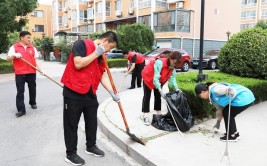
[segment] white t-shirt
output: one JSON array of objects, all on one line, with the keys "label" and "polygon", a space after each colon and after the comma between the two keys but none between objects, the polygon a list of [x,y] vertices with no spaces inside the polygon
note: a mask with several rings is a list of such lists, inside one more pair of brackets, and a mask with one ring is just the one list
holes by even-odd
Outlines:
[{"label": "white t-shirt", "polygon": [[[12,56],[16,53],[15,50],[14,46],[12,45],[9,50],[7,56],[11,57]],[[34,47],[35,58],[36,58],[40,57],[37,55],[39,55],[36,48]],[[23,46],[26,51],[27,46]]]}]

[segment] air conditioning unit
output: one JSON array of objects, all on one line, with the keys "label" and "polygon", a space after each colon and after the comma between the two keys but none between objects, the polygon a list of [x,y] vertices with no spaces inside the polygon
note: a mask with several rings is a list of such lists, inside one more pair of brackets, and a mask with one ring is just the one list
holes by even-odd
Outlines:
[{"label": "air conditioning unit", "polygon": [[88,4],[88,8],[91,8],[92,6],[89,2]]},{"label": "air conditioning unit", "polygon": [[68,8],[64,8],[63,11],[63,12],[67,13],[68,12]]},{"label": "air conditioning unit", "polygon": [[68,16],[68,19],[71,20],[71,16]]},{"label": "air conditioning unit", "polygon": [[122,11],[121,10],[117,10],[116,12],[115,10],[115,14],[117,17],[121,17],[122,15]]},{"label": "air conditioning unit", "polygon": [[68,24],[66,23],[65,22],[64,27],[68,27]]},{"label": "air conditioning unit", "polygon": [[33,27],[32,32],[35,32],[35,29]]},{"label": "air conditioning unit", "polygon": [[134,9],[133,8],[129,8],[128,10],[128,14],[130,14],[130,15],[134,14]]},{"label": "air conditioning unit", "polygon": [[35,16],[35,12],[33,12],[32,11],[31,16]]},{"label": "air conditioning unit", "polygon": [[176,3],[176,8],[180,9],[184,7],[184,0],[181,0]]}]

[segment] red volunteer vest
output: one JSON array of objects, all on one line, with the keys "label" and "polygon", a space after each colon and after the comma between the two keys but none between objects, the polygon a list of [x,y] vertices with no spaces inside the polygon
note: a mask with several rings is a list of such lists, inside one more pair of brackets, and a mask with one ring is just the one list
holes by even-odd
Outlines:
[{"label": "red volunteer vest", "polygon": [[[64,85],[65,86],[74,91],[81,94],[87,94],[91,87],[92,87],[93,92],[95,95],[97,90],[103,74],[105,70],[105,66],[103,61],[99,63],[98,58],[94,60],[87,66],[79,70],[75,68],[74,61],[74,57],[73,52],[71,52],[66,68],[62,77],[61,81]],[[95,50],[95,46],[92,40],[84,40],[86,47],[86,56],[90,56]]]},{"label": "red volunteer vest", "polygon": [[[21,44],[22,43],[18,42],[17,43],[13,45],[16,53],[21,53],[22,57],[32,64],[34,66],[36,66],[35,54],[34,47],[31,45],[27,45],[26,50],[24,48]],[[25,74],[31,74],[36,73],[36,70],[31,67],[20,59],[14,58],[13,61],[13,65],[15,72],[16,75]]]},{"label": "red volunteer vest", "polygon": [[[155,88],[155,86],[153,82],[154,74],[154,68],[155,60],[153,60],[146,66],[145,67],[142,72],[142,77],[145,83],[150,89],[151,90]],[[168,62],[168,58],[159,58],[163,63],[162,69],[160,73],[160,77],[159,82],[163,85],[168,81],[171,76],[174,69],[169,69]]]},{"label": "red volunteer vest", "polygon": [[129,52],[129,54],[127,55],[129,55],[128,59],[132,64],[132,59],[135,54],[136,56],[136,63],[134,64],[142,64],[144,61],[145,60],[143,56],[139,53],[133,52]]}]

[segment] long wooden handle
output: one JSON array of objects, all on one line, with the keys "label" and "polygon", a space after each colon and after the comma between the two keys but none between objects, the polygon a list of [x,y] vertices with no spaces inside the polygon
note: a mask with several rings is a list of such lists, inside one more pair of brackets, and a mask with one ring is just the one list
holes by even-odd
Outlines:
[{"label": "long wooden handle", "polygon": [[[117,94],[117,92],[112,76],[109,68],[108,65],[107,61],[106,56],[104,53],[102,56],[103,62],[104,60],[105,67],[107,71],[108,76],[110,80],[110,82],[114,92],[114,94]],[[125,126],[128,131],[129,129],[125,115],[120,101],[119,100],[118,105],[120,110]]]},{"label": "long wooden handle", "polygon": [[119,87],[118,92],[120,92],[123,84],[126,77],[127,76],[124,76],[121,82]]},{"label": "long wooden handle", "polygon": [[36,70],[45,76],[52,81],[58,85],[63,88],[63,86],[53,79],[52,78],[45,74],[39,69],[33,65],[25,59],[24,58],[20,58],[20,59]]}]

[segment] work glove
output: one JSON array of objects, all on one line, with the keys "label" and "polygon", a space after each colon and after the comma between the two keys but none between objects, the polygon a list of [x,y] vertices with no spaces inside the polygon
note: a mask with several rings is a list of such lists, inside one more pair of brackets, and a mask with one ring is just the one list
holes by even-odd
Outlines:
[{"label": "work glove", "polygon": [[113,91],[109,91],[110,94],[113,100],[118,103],[120,101],[120,97],[118,93],[115,95]]},{"label": "work glove", "polygon": [[40,73],[42,76],[46,76],[45,75],[44,71],[40,71]]},{"label": "work glove", "polygon": [[166,95],[165,94],[161,88],[158,88],[159,91],[162,98],[165,99],[166,99]]},{"label": "work glove", "polygon": [[230,87],[226,90],[226,95],[231,98],[233,98],[231,99],[235,98],[236,94],[236,90]]},{"label": "work glove", "polygon": [[17,58],[22,58],[22,57],[21,53],[16,53],[13,55]]},{"label": "work glove", "polygon": [[98,56],[98,57],[104,54],[105,53],[105,49],[103,45],[104,44],[101,44],[97,46],[95,51]]}]

